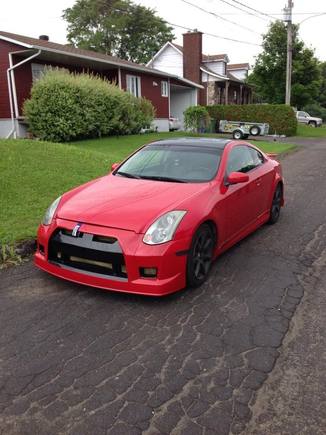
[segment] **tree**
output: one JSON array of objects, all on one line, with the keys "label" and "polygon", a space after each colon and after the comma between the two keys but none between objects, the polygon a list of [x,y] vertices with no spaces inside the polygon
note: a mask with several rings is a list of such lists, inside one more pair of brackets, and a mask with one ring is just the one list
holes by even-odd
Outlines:
[{"label": "tree", "polygon": [[318,101],[321,106],[326,109],[326,62],[322,62],[320,65],[321,77],[321,81],[320,90],[318,98]]},{"label": "tree", "polygon": [[[255,92],[259,100],[263,102],[282,104],[285,100],[287,33],[286,25],[280,20],[272,22],[268,31],[263,38],[263,51],[258,56],[255,63],[252,74],[248,77],[248,82],[254,86]],[[319,93],[320,83],[320,71],[318,59],[314,55],[314,51],[306,47],[298,35],[299,26],[293,25],[293,58],[292,81],[291,104],[297,108],[301,108],[307,104],[315,101]]]},{"label": "tree", "polygon": [[73,7],[63,10],[63,18],[68,22],[68,41],[79,48],[88,49],[112,55],[116,55],[121,58],[139,63],[147,63],[158,50],[168,41],[173,39],[172,27],[168,26],[164,20],[156,15],[153,9],[135,4],[128,0],[77,0]]}]

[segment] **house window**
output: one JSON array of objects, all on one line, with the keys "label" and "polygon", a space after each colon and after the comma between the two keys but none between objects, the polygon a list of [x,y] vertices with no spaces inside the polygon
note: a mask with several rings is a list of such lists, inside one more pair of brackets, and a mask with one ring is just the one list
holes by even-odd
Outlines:
[{"label": "house window", "polygon": [[168,82],[166,81],[161,81],[161,95],[164,97],[168,97],[169,93]]},{"label": "house window", "polygon": [[129,92],[136,97],[141,97],[141,80],[139,76],[126,75],[127,85],[127,91]]},{"label": "house window", "polygon": [[41,77],[45,71],[46,67],[46,65],[42,64],[33,63],[31,64],[32,70],[32,78],[33,82],[41,78]]}]

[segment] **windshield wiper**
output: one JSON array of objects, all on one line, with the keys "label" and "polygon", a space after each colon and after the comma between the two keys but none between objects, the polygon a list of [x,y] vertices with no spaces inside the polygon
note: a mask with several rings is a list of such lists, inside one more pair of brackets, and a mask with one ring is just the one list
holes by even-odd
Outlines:
[{"label": "windshield wiper", "polygon": [[147,176],[143,175],[139,178],[146,179],[160,181],[176,182],[179,183],[186,183],[187,181],[180,179],[171,177],[163,176],[158,176],[152,175],[154,176]]},{"label": "windshield wiper", "polygon": [[119,175],[127,178],[140,179],[141,179],[141,177],[137,175],[125,172],[119,171],[115,173],[117,174],[115,175]]}]

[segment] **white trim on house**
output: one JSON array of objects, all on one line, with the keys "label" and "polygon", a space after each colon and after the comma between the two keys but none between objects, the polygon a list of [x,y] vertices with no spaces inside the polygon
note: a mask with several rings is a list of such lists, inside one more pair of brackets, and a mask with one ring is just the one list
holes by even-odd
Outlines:
[{"label": "white trim on house", "polygon": [[174,44],[168,41],[168,42],[164,44],[161,48],[152,58],[146,65],[147,67],[151,67],[152,64],[155,60],[166,48],[166,47],[170,46],[178,52],[178,53],[183,54],[183,52],[177,48]]},{"label": "white trim on house", "polygon": [[218,79],[227,81],[230,80],[227,76],[220,75],[217,73],[215,73],[207,69],[202,66],[201,65],[200,70],[208,75],[212,76],[213,77],[218,78]]},{"label": "white trim on house", "polygon": [[14,43],[14,44],[22,46],[26,48],[34,48],[34,46],[32,45],[21,42],[18,42],[18,41],[11,38],[6,37],[2,35],[0,35],[0,39],[3,40],[7,42]]}]

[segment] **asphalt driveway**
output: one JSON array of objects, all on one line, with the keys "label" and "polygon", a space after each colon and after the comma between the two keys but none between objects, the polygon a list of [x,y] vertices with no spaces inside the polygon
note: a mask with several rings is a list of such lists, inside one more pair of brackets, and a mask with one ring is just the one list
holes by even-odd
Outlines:
[{"label": "asphalt driveway", "polygon": [[206,284],[199,289],[183,291],[162,300],[103,292],[58,280],[35,269],[31,263],[0,272],[0,434],[47,434],[186,434],[217,434],[240,433],[251,427],[251,431],[260,424],[259,415],[267,392],[259,388],[273,381],[275,363],[284,350],[281,346],[289,328],[300,314],[296,309],[303,295],[313,297],[317,282],[323,277],[326,242],[326,143],[318,141],[287,157],[283,162],[286,185],[286,205],[279,223],[274,226],[265,226],[218,259]]}]

